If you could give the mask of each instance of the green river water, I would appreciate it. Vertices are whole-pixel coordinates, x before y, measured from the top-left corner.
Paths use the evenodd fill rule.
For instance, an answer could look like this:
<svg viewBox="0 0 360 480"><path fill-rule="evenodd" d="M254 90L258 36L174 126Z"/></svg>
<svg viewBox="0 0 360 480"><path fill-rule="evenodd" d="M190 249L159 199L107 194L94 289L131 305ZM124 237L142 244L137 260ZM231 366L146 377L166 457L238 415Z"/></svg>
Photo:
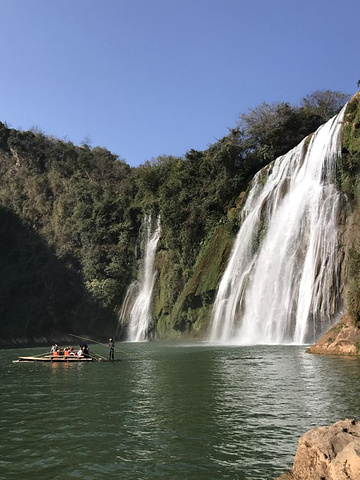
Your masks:
<svg viewBox="0 0 360 480"><path fill-rule="evenodd" d="M0 350L0 480L80 479L84 480L113 479L219 480L224 479L270 480L292 465L299 436L312 427L330 424L341 419L359 416L360 396L360 360L355 358L314 356L305 353L305 347L284 346L228 347L152 343L134 344L117 344L119 362L109 363L72 364L12 363L19 355L40 354L45 348L13 350ZM91 345L91 350L106 355L106 348Z"/></svg>

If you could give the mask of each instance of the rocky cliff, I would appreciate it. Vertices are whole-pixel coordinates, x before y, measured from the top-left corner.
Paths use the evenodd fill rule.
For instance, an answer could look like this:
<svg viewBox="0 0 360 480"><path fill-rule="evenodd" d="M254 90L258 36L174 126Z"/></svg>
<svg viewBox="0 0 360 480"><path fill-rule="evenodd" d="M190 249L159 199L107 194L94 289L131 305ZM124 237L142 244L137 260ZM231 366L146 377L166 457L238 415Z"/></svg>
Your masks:
<svg viewBox="0 0 360 480"><path fill-rule="evenodd" d="M360 91L351 100L348 105L343 126L342 155L337 174L338 188L348 196L350 211L345 212L347 217L343 228L338 232L339 244L339 251L343 264L343 276L339 279L341 283L342 299L345 313L332 329L328 332L313 346L309 348L308 353L327 354L360 355L360 127Z"/></svg>

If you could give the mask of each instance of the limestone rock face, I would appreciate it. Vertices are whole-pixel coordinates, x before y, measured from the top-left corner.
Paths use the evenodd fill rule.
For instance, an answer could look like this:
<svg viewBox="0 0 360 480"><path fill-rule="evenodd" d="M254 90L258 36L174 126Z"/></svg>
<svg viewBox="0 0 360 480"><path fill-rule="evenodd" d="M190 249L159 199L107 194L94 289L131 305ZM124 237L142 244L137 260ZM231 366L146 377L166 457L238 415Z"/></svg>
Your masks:
<svg viewBox="0 0 360 480"><path fill-rule="evenodd" d="M344 355L358 355L358 345L360 341L360 329L358 324L352 319L350 315L345 314L335 326L328 332L314 345L307 350L308 353L321 354L327 354L331 355L335 354Z"/></svg>
<svg viewBox="0 0 360 480"><path fill-rule="evenodd" d="M354 420L347 419L338 422L331 426L322 427L310 430L300 438L297 452L294 461L292 476L286 478L292 478L295 480L360 480L360 423ZM285 476L280 478L284 480Z"/></svg>
<svg viewBox="0 0 360 480"><path fill-rule="evenodd" d="M330 471L332 478L342 480L356 479L360 479L360 442L359 440L353 441L344 448L338 455L335 460L330 467Z"/></svg>

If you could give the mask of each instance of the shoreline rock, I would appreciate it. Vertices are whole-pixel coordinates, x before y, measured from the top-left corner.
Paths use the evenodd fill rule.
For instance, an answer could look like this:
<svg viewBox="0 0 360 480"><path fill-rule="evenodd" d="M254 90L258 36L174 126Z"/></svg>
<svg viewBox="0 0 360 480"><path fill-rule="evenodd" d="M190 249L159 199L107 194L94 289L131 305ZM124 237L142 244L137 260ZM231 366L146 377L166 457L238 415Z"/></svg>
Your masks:
<svg viewBox="0 0 360 480"><path fill-rule="evenodd" d="M344 314L338 322L324 335L313 345L307 350L307 353L335 355L360 355L360 324L356 322L349 314Z"/></svg>
<svg viewBox="0 0 360 480"><path fill-rule="evenodd" d="M360 480L360 423L353 419L346 419L337 422L331 426L328 426L312 429L300 437L297 451L295 457L292 471L285 473L276 480Z"/></svg>

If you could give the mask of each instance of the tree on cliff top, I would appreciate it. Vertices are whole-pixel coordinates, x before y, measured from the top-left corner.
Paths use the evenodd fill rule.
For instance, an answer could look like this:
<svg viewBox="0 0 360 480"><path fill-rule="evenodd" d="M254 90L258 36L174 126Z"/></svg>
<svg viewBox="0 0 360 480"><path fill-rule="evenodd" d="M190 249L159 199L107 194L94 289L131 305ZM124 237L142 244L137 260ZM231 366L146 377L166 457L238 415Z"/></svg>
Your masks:
<svg viewBox="0 0 360 480"><path fill-rule="evenodd" d="M338 91L324 90L317 90L311 94L304 97L301 103L302 108L306 109L315 114L320 116L323 120L325 122L339 112L344 105L349 99L350 95Z"/></svg>
<svg viewBox="0 0 360 480"><path fill-rule="evenodd" d="M238 126L247 149L252 156L257 156L269 161L284 154L299 143L302 139L315 130L338 112L349 98L349 95L339 92L318 90L307 96L301 101L300 108L283 102L271 104L264 102L247 113L240 115Z"/></svg>

